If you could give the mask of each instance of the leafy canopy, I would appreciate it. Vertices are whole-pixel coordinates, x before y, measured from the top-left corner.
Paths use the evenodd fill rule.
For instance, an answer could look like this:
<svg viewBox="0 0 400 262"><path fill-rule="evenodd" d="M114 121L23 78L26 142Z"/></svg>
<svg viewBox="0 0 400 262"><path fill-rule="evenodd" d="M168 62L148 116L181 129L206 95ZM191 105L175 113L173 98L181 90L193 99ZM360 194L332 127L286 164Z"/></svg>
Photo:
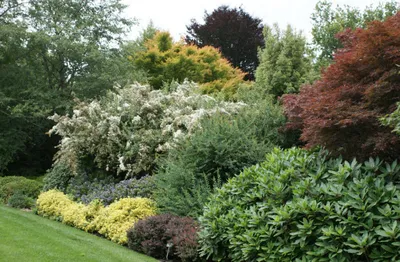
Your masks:
<svg viewBox="0 0 400 262"><path fill-rule="evenodd" d="M376 20L383 21L388 17L394 15L400 8L398 1L391 1L380 4L374 8L372 5L367 7L362 11L360 9L346 5L343 7L338 6L333 7L331 2L324 0L317 2L314 12L311 17L313 25L312 29L313 43L316 47L319 56L317 62L318 66L326 66L331 63L336 50L343 47L342 43L336 38L336 34L343 31L348 28L354 29L359 28L366 28L369 22Z"/></svg>
<svg viewBox="0 0 400 262"><path fill-rule="evenodd" d="M99 1L95 0L82 1L78 0L32 0L28 1L2 0L0 4L0 169L16 173L27 172L28 168L35 173L41 173L50 166L57 138L47 138L45 132L52 126L47 117L55 112L63 113L70 109L72 102L72 92L82 98L92 97L101 94L116 81L132 75L120 69L129 64L127 58L122 58L120 51L113 47L117 46L123 34L133 22L122 17L125 6L118 0Z"/></svg>
<svg viewBox="0 0 400 262"><path fill-rule="evenodd" d="M265 92L271 94L277 98L284 94L293 93L297 93L301 85L307 82L310 78L311 64L310 58L306 55L310 53L306 45L306 40L301 32L296 32L289 24L285 30L280 30L277 24L272 27L267 26L264 28L265 48L259 51L260 64L257 68L255 75L256 79L256 85L265 90Z"/></svg>
<svg viewBox="0 0 400 262"><path fill-rule="evenodd" d="M153 39L148 40L146 44L147 50L139 53L132 57L136 66L148 73L150 85L156 89L160 89L164 83L169 84L172 80L181 83L186 79L201 84L202 90L208 93L223 91L228 97L232 97L235 93L239 85L244 82L243 79L244 74L239 70L232 67L221 55L215 48L208 46L200 48L180 42L173 43L172 39L169 33L165 32L158 32Z"/></svg>
<svg viewBox="0 0 400 262"><path fill-rule="evenodd" d="M228 59L233 66L240 68L243 72L247 73L246 80L254 80L254 72L258 65L257 49L264 45L264 41L262 33L263 27L261 19L255 18L246 12L241 8L231 8L227 6L220 6L210 14L205 11L204 20L204 24L200 24L193 19L187 29L187 34L185 39L187 43L193 44L199 47L212 46L220 50L223 56Z"/></svg>
<svg viewBox="0 0 400 262"><path fill-rule="evenodd" d="M302 129L301 139L310 147L321 145L336 154L342 154L347 160L355 157L362 159L367 159L371 156L377 156L387 159L397 159L400 154L400 138L392 133L390 128L381 125L379 118L391 113L397 108L396 104L400 99L400 76L399 72L400 56L400 12L383 22L377 21L372 22L367 29L347 30L339 36L344 46L336 52L333 64L328 67L320 80L311 85L302 87L299 95L288 95L284 97L284 103L289 120L288 128Z"/></svg>

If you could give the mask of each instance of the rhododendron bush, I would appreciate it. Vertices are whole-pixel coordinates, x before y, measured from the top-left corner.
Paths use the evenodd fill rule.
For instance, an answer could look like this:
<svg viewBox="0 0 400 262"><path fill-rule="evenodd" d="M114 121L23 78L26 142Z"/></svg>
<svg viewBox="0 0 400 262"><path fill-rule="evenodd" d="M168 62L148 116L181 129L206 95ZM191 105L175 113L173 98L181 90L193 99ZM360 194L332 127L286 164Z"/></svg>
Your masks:
<svg viewBox="0 0 400 262"><path fill-rule="evenodd" d="M118 174L126 174L127 177L145 173L151 173L155 165L155 160L157 156L166 152L180 140L190 135L199 128L199 119L217 113L235 114L246 104L220 101L210 96L197 93L199 89L196 84L186 82L176 86L172 92L166 92L162 90L152 90L149 86L137 84L131 85L123 88L117 87L101 99L90 102L77 101L72 114L62 116L55 114L50 118L57 123L48 133L57 134L62 137L55 159L55 165L62 163L76 172L83 159L88 159L99 168Z"/></svg>

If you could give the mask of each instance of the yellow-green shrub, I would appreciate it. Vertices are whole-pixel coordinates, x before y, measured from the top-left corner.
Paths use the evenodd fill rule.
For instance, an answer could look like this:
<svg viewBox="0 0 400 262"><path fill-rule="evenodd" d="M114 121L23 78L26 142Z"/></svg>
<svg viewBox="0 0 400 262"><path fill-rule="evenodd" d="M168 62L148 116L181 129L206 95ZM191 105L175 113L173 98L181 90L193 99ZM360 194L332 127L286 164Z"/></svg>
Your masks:
<svg viewBox="0 0 400 262"><path fill-rule="evenodd" d="M155 203L149 199L145 198L124 198L117 201L106 207L103 206L100 201L96 200L87 205L75 202L70 199L62 192L55 190L50 190L39 195L37 202L37 206L38 214L50 218L60 220L64 223L89 232L97 232L116 243L123 244L127 244L127 231L135 222L139 220L155 214Z"/></svg>
<svg viewBox="0 0 400 262"><path fill-rule="evenodd" d="M95 200L88 205L85 205L81 203L76 203L76 202L67 209L62 212L63 223L70 225L88 232L93 232L96 228L94 221L98 216L104 208L100 201Z"/></svg>
<svg viewBox="0 0 400 262"><path fill-rule="evenodd" d="M134 62L137 67L147 72L150 84L153 88L158 89L162 88L164 82L169 83L174 80L181 83L186 79L201 84L202 91L206 93L217 93L221 92L228 98L233 98L239 86L245 82L243 79L245 75L240 69L232 67L228 60L222 57L221 53L215 47L207 46L201 48L191 45L186 45L182 42L173 43L172 38L168 32L158 32L153 39L149 39L146 43L146 50L138 53L134 57L130 57Z"/></svg>
<svg viewBox="0 0 400 262"><path fill-rule="evenodd" d="M71 208L71 206L76 203L70 199L63 193L59 191L55 190L49 190L51 191L44 192L39 195L36 203L37 209L38 214L47 217L54 219L58 219L62 220L63 216L63 212Z"/></svg>
<svg viewBox="0 0 400 262"><path fill-rule="evenodd" d="M94 223L97 231L111 240L120 244L127 244L127 230L131 228L134 223L139 220L149 216L155 215L155 206L154 202L149 199L145 198L123 198L107 207L102 210L99 215L95 218Z"/></svg>

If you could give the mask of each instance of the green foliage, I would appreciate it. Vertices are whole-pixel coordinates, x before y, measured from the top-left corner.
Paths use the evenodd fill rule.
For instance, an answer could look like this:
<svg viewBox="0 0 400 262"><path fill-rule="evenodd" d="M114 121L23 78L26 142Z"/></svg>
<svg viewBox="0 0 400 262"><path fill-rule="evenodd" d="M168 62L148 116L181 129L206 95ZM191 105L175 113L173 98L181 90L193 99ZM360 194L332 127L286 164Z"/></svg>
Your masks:
<svg viewBox="0 0 400 262"><path fill-rule="evenodd" d="M7 11L0 19L0 170L12 174L24 173L41 174L51 166L52 158L55 152L54 147L58 142L57 137L48 138L45 134L52 124L46 117L56 112L65 113L71 108L73 92L81 98L90 98L102 94L113 85L115 81L124 83L136 79L143 79L142 73L136 71L124 51L124 46L117 48L123 34L133 22L121 16L125 6L118 0L99 1L95 0L84 1L74 0L42 0L20 1L1 1L1 12Z"/></svg>
<svg viewBox="0 0 400 262"><path fill-rule="evenodd" d="M61 164L56 164L55 166L46 173L43 183L44 181L43 191L47 191L51 189L57 189L65 192L66 188L67 189L69 182L73 176L73 173L68 166Z"/></svg>
<svg viewBox="0 0 400 262"><path fill-rule="evenodd" d="M313 79L311 67L311 61L309 56L310 52L306 45L306 39L302 34L295 31L289 24L284 32L280 30L277 24L272 27L266 26L264 30L265 44L265 48L259 51L260 64L257 68L255 75L257 85L265 89L267 93L274 95L275 97L279 97L284 94L291 93L297 93L301 85Z"/></svg>
<svg viewBox="0 0 400 262"><path fill-rule="evenodd" d="M400 135L400 103L397 103L397 109L392 113L382 118L381 119L382 124L386 126L389 126L393 128L393 132L398 133L396 134Z"/></svg>
<svg viewBox="0 0 400 262"><path fill-rule="evenodd" d="M30 200L36 199L40 192L43 186L40 182L28 179L24 177L8 176L10 177L0 177L0 202L7 203L12 206L18 207L21 205L26 205L22 207L32 207L35 202Z"/></svg>
<svg viewBox="0 0 400 262"><path fill-rule="evenodd" d="M238 69L233 68L227 60L223 59L217 49L208 46L201 48L190 45L186 45L181 42L173 43L170 34L166 32L158 32L153 39L148 40L146 44L148 50L135 54L132 58L136 66L148 73L150 85L156 89L161 89L164 83L168 84L174 81L181 83L186 79L202 84L202 90L207 93L223 91L227 97L233 97L239 84L243 83L244 74Z"/></svg>
<svg viewBox="0 0 400 262"><path fill-rule="evenodd" d="M148 86L144 86L137 84L115 89L100 100L95 100L89 103L78 101L73 111L73 115L60 116L56 114L51 118L57 123L49 133L59 134L62 138L56 158L56 164L65 165L75 173L82 167L93 166L116 175L121 174L128 176L133 176L151 173L156 165L155 161L158 156L164 154L180 140L192 134L200 125L199 119L221 112L233 114L245 105L241 103L233 103L220 101L210 96L198 94L198 85L185 82L184 84L178 85L174 91L168 93L162 90L153 90Z"/></svg>
<svg viewBox="0 0 400 262"><path fill-rule="evenodd" d="M282 114L281 108L270 100L265 100L254 105L250 105L235 116L218 115L204 120L201 124L202 128L187 140L171 150L163 162L156 175L157 185L155 196L156 201L162 211L187 216L198 217L202 210L204 204L213 190L231 177L241 172L243 168L250 166L264 159L264 155L277 145L281 145L283 140L277 129L284 125L285 120Z"/></svg>
<svg viewBox="0 0 400 262"><path fill-rule="evenodd" d="M10 197L9 198L7 202L7 205L11 207L23 209L21 208L32 208L35 204L35 200L32 198L25 195L21 193L18 193L14 194Z"/></svg>
<svg viewBox="0 0 400 262"><path fill-rule="evenodd" d="M367 7L362 12L360 9L346 5L344 7L336 6L334 10L330 1L322 0L317 3L314 12L311 17L313 24L312 32L313 38L313 42L319 54L317 62L317 66L324 67L331 63L336 49L343 47L341 42L336 38L336 34L348 28L354 29L367 27L368 23L375 20L383 21L388 17L394 15L400 8L398 1L390 1L380 4L374 8L372 5Z"/></svg>
<svg viewBox="0 0 400 262"><path fill-rule="evenodd" d="M372 159L362 164L355 161L349 162L338 159L331 159L325 151L311 152L295 148L285 150L276 149L268 155L263 163L244 170L240 175L230 180L211 197L200 220L201 226L200 238L201 254L218 261L397 261L400 257L398 246L400 242L399 207L400 192L399 188L400 166L395 162L391 164Z"/></svg>

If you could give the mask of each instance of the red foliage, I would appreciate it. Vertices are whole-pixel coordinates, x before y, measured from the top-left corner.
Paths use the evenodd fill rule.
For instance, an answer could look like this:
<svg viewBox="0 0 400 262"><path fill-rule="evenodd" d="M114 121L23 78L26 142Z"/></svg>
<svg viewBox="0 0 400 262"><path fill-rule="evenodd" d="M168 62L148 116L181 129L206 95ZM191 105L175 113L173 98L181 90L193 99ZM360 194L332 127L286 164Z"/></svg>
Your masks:
<svg viewBox="0 0 400 262"><path fill-rule="evenodd" d="M298 95L287 95L283 97L285 111L289 119L287 129L302 129L301 140L305 141L307 147L322 145L334 153L343 155L347 160L356 156L359 160L377 156L389 160L400 158L400 138L391 132L390 128L384 127L379 123L379 118L394 111L396 107L396 102L400 101L400 12L383 22L375 21L369 24L368 29L347 30L337 35L345 47L338 50L334 57L334 63L327 68L320 80L311 85L303 87Z"/></svg>
<svg viewBox="0 0 400 262"><path fill-rule="evenodd" d="M128 246L132 249L160 259L165 259L168 252L168 258L174 261L195 261L198 257L197 251L198 247L197 238L197 224L191 217L181 217L169 214L161 214L144 219L139 221L127 232L128 236ZM166 246L172 244L169 248Z"/></svg>

